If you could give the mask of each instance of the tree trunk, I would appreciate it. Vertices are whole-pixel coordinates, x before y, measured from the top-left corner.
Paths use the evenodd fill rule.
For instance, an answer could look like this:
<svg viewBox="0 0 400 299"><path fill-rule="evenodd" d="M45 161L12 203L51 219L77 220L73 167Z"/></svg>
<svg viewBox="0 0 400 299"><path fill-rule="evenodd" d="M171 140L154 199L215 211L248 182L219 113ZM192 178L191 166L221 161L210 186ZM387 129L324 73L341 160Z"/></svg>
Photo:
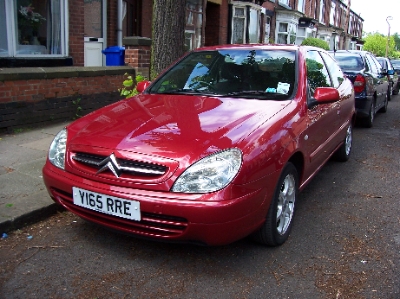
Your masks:
<svg viewBox="0 0 400 299"><path fill-rule="evenodd" d="M153 9L153 24L151 64L150 76L152 80L163 70L173 62L184 54L184 47L185 37L184 33L185 25L185 8L186 0L154 0Z"/></svg>

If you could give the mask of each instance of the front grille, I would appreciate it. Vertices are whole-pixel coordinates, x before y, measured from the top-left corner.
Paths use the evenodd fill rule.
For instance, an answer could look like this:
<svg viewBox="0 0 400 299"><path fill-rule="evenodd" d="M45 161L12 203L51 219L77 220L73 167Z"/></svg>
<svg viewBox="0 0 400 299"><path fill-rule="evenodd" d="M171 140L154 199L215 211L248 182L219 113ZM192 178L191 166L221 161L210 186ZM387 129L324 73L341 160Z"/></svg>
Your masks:
<svg viewBox="0 0 400 299"><path fill-rule="evenodd" d="M64 207L81 217L90 221L116 229L133 234L135 234L146 237L175 237L181 235L188 226L188 222L185 218L173 216L150 213L142 211L141 214L141 221L130 220L119 217L101 213L84 208L73 204L72 194L67 193L56 189L52 189L52 194Z"/></svg>
<svg viewBox="0 0 400 299"><path fill-rule="evenodd" d="M167 166L160 165L144 162L116 158L113 154L109 156L104 156L85 153L78 152L71 158L75 161L83 165L93 169L96 173L106 171L110 171L114 173L118 177L122 175L133 176L137 176L154 177L161 176L165 174L167 170ZM111 163L111 166L108 164Z"/></svg>

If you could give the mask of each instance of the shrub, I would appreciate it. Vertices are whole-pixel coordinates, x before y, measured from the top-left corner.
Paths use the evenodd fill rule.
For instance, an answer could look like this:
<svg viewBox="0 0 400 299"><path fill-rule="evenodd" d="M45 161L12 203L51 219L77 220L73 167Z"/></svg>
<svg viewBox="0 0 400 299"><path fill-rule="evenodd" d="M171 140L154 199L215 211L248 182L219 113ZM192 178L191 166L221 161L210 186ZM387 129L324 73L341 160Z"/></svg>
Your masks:
<svg viewBox="0 0 400 299"><path fill-rule="evenodd" d="M123 88L119 89L120 94L121 96L125 96L125 98L128 98L138 94L138 92L136 89L136 87L137 83L143 81L147 79L144 76L140 75L136 75L135 80L133 80L132 76L128 74L125 74L126 79L123 82Z"/></svg>
<svg viewBox="0 0 400 299"><path fill-rule="evenodd" d="M328 43L325 41L318 38L309 37L305 39L304 39L302 43L302 45L305 45L317 47L321 48L325 50L329 50L330 49Z"/></svg>

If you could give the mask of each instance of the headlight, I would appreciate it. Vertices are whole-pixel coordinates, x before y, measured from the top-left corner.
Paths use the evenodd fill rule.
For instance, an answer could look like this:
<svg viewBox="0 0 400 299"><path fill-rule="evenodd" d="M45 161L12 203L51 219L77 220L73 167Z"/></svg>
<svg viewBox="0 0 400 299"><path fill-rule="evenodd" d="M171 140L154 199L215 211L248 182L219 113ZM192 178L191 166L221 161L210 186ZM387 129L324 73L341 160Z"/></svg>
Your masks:
<svg viewBox="0 0 400 299"><path fill-rule="evenodd" d="M67 132L65 128L59 132L55 137L50 146L48 157L50 162L57 167L64 169L65 165L65 154L66 150Z"/></svg>
<svg viewBox="0 0 400 299"><path fill-rule="evenodd" d="M239 171L242 161L242 154L240 150L235 148L221 151L206 157L193 164L179 176L172 188L172 192L195 193L207 193L216 191L222 189L230 183Z"/></svg>

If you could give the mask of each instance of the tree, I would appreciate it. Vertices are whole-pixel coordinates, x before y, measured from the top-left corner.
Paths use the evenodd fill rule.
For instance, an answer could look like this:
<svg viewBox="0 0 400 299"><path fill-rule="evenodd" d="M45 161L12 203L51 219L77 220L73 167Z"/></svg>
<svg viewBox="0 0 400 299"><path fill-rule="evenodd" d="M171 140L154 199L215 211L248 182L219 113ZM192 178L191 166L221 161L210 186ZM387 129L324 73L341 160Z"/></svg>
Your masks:
<svg viewBox="0 0 400 299"><path fill-rule="evenodd" d="M376 56L380 56L384 57L386 54L387 38L388 37L378 33L372 33L374 34L369 34L365 39L365 44L364 42L363 50L371 52ZM392 57L395 51L395 41L392 35L389 40L388 51L388 57Z"/></svg>
<svg viewBox="0 0 400 299"><path fill-rule="evenodd" d="M154 0L153 6L152 35L152 47L150 79L154 79L159 73L184 54L184 46L185 38L184 34L185 26L185 8L186 0Z"/></svg>
<svg viewBox="0 0 400 299"><path fill-rule="evenodd" d="M393 36L395 42L395 46L397 51L400 51L400 35L399 37L398 33L395 33Z"/></svg>

